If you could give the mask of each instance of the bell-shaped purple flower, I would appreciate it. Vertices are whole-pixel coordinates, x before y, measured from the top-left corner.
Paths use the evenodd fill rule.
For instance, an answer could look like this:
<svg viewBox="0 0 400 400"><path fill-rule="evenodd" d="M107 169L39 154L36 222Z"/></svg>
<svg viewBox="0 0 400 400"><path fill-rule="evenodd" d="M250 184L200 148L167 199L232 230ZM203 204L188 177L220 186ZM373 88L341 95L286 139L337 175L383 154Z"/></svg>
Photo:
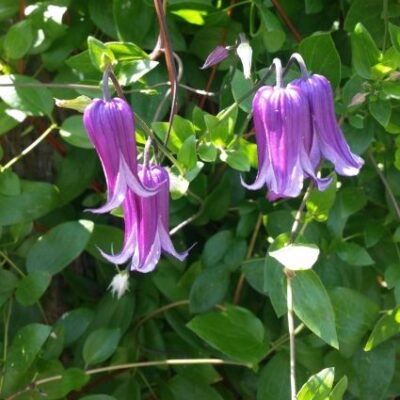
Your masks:
<svg viewBox="0 0 400 400"><path fill-rule="evenodd" d="M314 159L313 166L320 161L318 160L320 154L334 165L335 170L339 175L352 176L357 175L364 162L362 158L352 153L337 122L334 109L332 88L328 80L323 76L315 74L291 82L287 87L296 87L300 89L302 95L308 100L310 111L312 118L312 139L314 147L313 149L314 153L312 158Z"/></svg>
<svg viewBox="0 0 400 400"><path fill-rule="evenodd" d="M302 190L304 177L311 177L320 190L325 190L331 181L329 178L321 179L316 176L315 171L317 157L312 157L316 147L312 136L311 125L311 118L308 102L297 87L263 86L257 91L253 101L253 114L257 145L259 169L256 181L251 185L243 184L247 189L255 190L260 189L265 183L269 189L268 197L271 201L281 198L298 196Z"/></svg>
<svg viewBox="0 0 400 400"><path fill-rule="evenodd" d="M85 110L83 117L83 121L89 137L95 148L101 161L107 183L108 195L107 203L104 206L90 211L100 213L108 212L120 205L125 198L128 191L130 191L144 197L153 195L157 189L148 189L140 182L137 172L137 156L133 114L128 103L120 98L109 99L111 100L94 99L92 102Z"/></svg>
<svg viewBox="0 0 400 400"><path fill-rule="evenodd" d="M229 56L229 49L226 47L219 45L208 55L208 56L205 62L201 68L201 69L205 69L210 67L223 61Z"/></svg>
<svg viewBox="0 0 400 400"><path fill-rule="evenodd" d="M124 212L125 230L125 236L123 246L119 254L113 255L102 253L104 257L112 263L121 264L126 262L130 259L130 269L142 272L149 272L153 270L158 262L163 251L173 256L182 261L187 257L187 251L179 253L175 250L169 235L169 179L167 171L160 166L150 166L146 167L138 165L138 174L141 184L145 187L157 191L154 195L147 197L137 196L129 187L126 196L122 204Z"/></svg>

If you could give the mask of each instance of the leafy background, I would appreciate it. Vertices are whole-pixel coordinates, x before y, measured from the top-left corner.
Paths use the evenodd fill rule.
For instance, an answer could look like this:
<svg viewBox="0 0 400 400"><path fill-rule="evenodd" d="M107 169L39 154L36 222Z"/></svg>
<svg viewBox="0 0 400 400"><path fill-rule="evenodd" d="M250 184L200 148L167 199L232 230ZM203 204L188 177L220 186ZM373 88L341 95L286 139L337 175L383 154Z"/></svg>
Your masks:
<svg viewBox="0 0 400 400"><path fill-rule="evenodd" d="M289 396L289 361L284 278L280 264L265 255L271 242L285 240L302 199L268 203L264 191L247 193L240 185L240 173L254 179L257 161L250 112L252 96L237 102L255 83L244 79L235 55L210 72L198 69L218 42L232 46L240 32L246 32L253 50L254 81L276 56L285 62L293 51L301 52L310 71L328 76L334 88L338 119L353 150L367 161L358 178L338 179L324 194L312 191L301 219L300 240L318 245L322 252L314 270L298 272L293 282L295 300L298 383L301 387L298 399L393 399L400 395L399 339L400 325L400 208L400 112L398 102L400 98L400 4L394 0L244 0L167 0L168 27L174 49L182 61L178 103L168 148L177 161L171 166L171 228L190 222L174 232L173 241L180 250L195 244L185 264L163 256L154 274L132 274L130 291L117 301L106 289L117 270L101 258L96 247L108 250L119 247L123 236L121 214L97 216L84 211L105 201L105 185L99 163L84 130L81 113L55 106L55 98L66 100L82 95L101 96L99 84L105 56L110 60L134 110L161 139L167 131L168 77L163 57L151 61L147 55L154 47L159 32L154 5L150 0L52 0L48 1L0 0L0 84L0 123L2 167L0 177L0 309L1 397L7 399L70 399L101 400L124 399L228 399L287 400ZM146 133L137 125L138 145L141 153ZM206 359L202 365L190 365L195 359ZM331 173L331 166L323 164L323 173Z"/></svg>

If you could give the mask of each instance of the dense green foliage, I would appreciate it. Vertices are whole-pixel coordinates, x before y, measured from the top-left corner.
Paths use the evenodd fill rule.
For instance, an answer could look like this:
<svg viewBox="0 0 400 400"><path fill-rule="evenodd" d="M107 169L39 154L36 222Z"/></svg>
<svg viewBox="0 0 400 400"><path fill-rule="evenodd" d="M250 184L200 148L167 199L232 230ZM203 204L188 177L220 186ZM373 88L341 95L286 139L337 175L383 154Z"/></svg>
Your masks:
<svg viewBox="0 0 400 400"><path fill-rule="evenodd" d="M187 221L172 237L178 250L194 245L185 264L164 256L153 274L131 274L129 291L118 300L107 289L116 271L97 251L119 250L123 236L122 215L93 215L84 209L101 205L106 198L104 179L99 162L83 127L81 112L56 106L54 99L71 100L79 96L100 97L102 72L106 61L110 61L132 107L160 140L166 135L171 98L168 92L169 78L162 53L155 61L149 58L160 30L152 0L64 0L32 1L0 0L0 125L2 166L0 176L0 397L7 399L60 399L111 400L116 399L205 400L231 399L288 400L290 396L285 281L282 266L266 252L286 242L302 198L269 203L264 190L248 193L240 184L240 173L249 181L256 175L257 159L251 116L251 95L243 99L276 56L285 63L294 51L302 54L310 71L325 75L334 87L337 117L353 151L367 160L359 176L352 178L337 177L326 192L312 191L300 216L299 242L317 245L321 252L313 270L299 271L293 279L299 400L347 399L380 400L400 397L399 333L400 329L400 108L400 6L396 0L247 0L167 0L167 21L173 47L182 62L177 110L163 163L171 175L171 229ZM253 49L253 80L246 80L234 53L213 73L199 68L216 44L234 45L240 32L245 32ZM148 131L136 122L138 147L141 155ZM334 174L328 162L322 165L323 175ZM293 65L289 78L300 75ZM203 358L204 364L186 365ZM126 364L139 363L137 367L122 368ZM281 8L293 25L284 20Z"/></svg>

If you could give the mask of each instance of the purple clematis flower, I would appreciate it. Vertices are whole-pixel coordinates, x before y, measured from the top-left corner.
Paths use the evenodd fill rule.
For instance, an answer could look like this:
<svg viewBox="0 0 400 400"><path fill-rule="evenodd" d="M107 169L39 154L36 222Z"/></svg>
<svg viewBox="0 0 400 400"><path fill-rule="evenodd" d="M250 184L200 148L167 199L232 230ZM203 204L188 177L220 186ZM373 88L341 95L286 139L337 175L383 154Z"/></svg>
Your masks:
<svg viewBox="0 0 400 400"><path fill-rule="evenodd" d="M276 71L277 86L263 86L257 91L253 100L253 116L257 145L259 168L256 180L252 185L242 184L247 188L253 190L260 189L265 183L269 190L268 199L272 201L281 198L298 196L302 189L304 178L311 178L320 191L325 190L331 182L332 178L319 178L316 172L323 156L333 163L337 174L350 176L357 175L364 162L360 157L352 153L336 120L334 109L332 90L328 80L320 75L313 75L309 76L303 60L299 54L294 54L289 62L297 61L303 73L303 78L291 82L286 88L282 88L282 73L280 61L275 59L273 65Z"/></svg>
<svg viewBox="0 0 400 400"><path fill-rule="evenodd" d="M147 197L138 196L134 191L128 188L127 193L122 205L124 211L125 231L125 236L123 246L119 254L113 255L109 255L102 252L103 256L112 263L121 264L126 262L130 259L130 269L142 272L149 272L153 270L158 262L163 251L182 261L186 258L188 252L178 253L174 248L169 235L169 179L167 171L163 167L154 165L145 167L139 164L138 169L138 174L140 181L143 186L157 191L154 195Z"/></svg>
<svg viewBox="0 0 400 400"><path fill-rule="evenodd" d="M266 183L269 190L268 199L272 201L284 197L295 197L299 195L302 189L304 178L309 177L313 179L319 190L324 190L332 182L330 178L319 179L315 173L315 161L312 156L315 148L315 144L311 135L311 119L308 102L297 87L281 87L263 86L257 92L253 101L253 114L257 145L259 168L256 180L251 186L241 182L245 187L251 190L258 190Z"/></svg>
<svg viewBox="0 0 400 400"><path fill-rule="evenodd" d="M337 122L334 109L332 88L328 80L323 76L315 74L309 77L298 79L290 83L288 87L298 87L303 95L308 99L312 120L312 132L313 147L312 156L314 169L319 162L320 154L333 164L337 173L341 175L350 176L357 175L364 163L362 158L352 153Z"/></svg>
<svg viewBox="0 0 400 400"><path fill-rule="evenodd" d="M156 192L156 188L150 189L145 187L138 177L137 172L137 157L133 115L130 107L127 102L119 98L109 99L110 100L94 99L92 102L85 110L83 117L83 121L89 137L95 148L101 161L107 183L108 197L107 203L100 208L89 210L98 213L103 213L108 212L120 205L129 191L144 197L151 196Z"/></svg>

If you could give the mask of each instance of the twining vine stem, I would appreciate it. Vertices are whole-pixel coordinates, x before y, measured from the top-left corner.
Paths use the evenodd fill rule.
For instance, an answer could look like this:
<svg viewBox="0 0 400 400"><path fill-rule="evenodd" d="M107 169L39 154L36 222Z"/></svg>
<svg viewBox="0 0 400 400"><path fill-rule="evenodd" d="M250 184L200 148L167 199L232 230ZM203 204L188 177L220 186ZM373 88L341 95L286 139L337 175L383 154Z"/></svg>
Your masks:
<svg viewBox="0 0 400 400"><path fill-rule="evenodd" d="M294 321L294 300L293 295L292 280L295 276L295 271L285 268L284 272L286 277L287 289L287 309L288 327L290 350L290 378L291 396L291 400L297 400L296 370L296 356L295 337L296 333ZM296 213L290 234L290 242L293 243L297 236L298 229L300 225L302 216L308 199L313 188L313 183L311 180L304 195L301 203Z"/></svg>
<svg viewBox="0 0 400 400"><path fill-rule="evenodd" d="M252 368L251 364L233 361L214 358L200 358L198 359L170 359L154 361L137 362L133 363L120 364L86 370L84 373L89 376L101 373L124 370L127 370L135 368L151 367L156 366L183 365L228 365ZM6 398L5 400L14 400L23 394L31 391L42 385L52 382L62 380L63 375L57 375L34 381L24 389Z"/></svg>

